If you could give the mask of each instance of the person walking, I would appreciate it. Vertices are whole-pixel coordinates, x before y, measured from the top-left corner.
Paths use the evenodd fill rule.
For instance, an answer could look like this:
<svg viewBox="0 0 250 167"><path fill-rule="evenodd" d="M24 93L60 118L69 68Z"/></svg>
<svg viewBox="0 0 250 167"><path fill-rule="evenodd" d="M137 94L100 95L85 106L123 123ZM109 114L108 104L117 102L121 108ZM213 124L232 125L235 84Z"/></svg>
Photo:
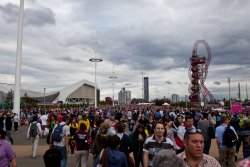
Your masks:
<svg viewBox="0 0 250 167"><path fill-rule="evenodd" d="M0 125L6 133L6 138L12 145L13 143L13 138L11 136L12 123L11 118L9 113L7 114L8 113L4 113L2 118L1 119Z"/></svg>
<svg viewBox="0 0 250 167"><path fill-rule="evenodd" d="M225 142L226 140L230 141L230 139L229 138L225 140L224 138L226 129L227 127L233 130L233 131L236 136L236 133L233 127L229 125L228 126L229 121L228 117L226 115L222 115L221 121L221 125L216 128L216 130L215 135L217 144L219 151L219 161L222 167L235 167L236 165L235 160L236 146L236 142L235 140L235 145L231 146L226 146Z"/></svg>
<svg viewBox="0 0 250 167"><path fill-rule="evenodd" d="M244 159L248 157L250 157L250 121L248 120L244 120L243 126L243 130L239 132L238 137L239 135L239 140L236 147L236 151L237 153L239 152L239 148L240 148L242 142L243 148L243 155Z"/></svg>
<svg viewBox="0 0 250 167"><path fill-rule="evenodd" d="M10 162L12 166L13 167L17 167L16 160L16 154L13 149L11 145L8 141L5 140L6 131L4 131L1 127L0 130L0 166L3 167L10 167Z"/></svg>
<svg viewBox="0 0 250 167"><path fill-rule="evenodd" d="M76 119L74 116L70 122L71 122L69 125L69 129L70 133L69 138L69 143L71 154L74 154L75 144L74 136L75 134L79 129L79 125L76 121Z"/></svg>
<svg viewBox="0 0 250 167"><path fill-rule="evenodd" d="M112 136L108 136L108 142L109 140L108 148L104 148L101 152L96 161L94 162L93 167L96 167L101 165L103 167L131 167L129 166L128 166L126 156L124 153L124 152L119 151L120 141L120 137L116 136L118 135L114 135Z"/></svg>
<svg viewBox="0 0 250 167"><path fill-rule="evenodd" d="M164 124L160 122L157 122L155 125L154 131L154 135L146 139L145 144L144 142L143 155L143 163L144 167L152 167L153 163L153 159L155 154L159 152L160 150L169 149L173 149L173 141L168 138L164 137L165 129Z"/></svg>
<svg viewBox="0 0 250 167"><path fill-rule="evenodd" d="M40 136L42 135L42 131L40 123L38 122L38 118L35 114L35 116L33 116L32 121L29 125L29 127L27 132L27 136L28 140L31 140L32 146L32 157L35 158L36 158L36 154L39 141Z"/></svg>
<svg viewBox="0 0 250 167"><path fill-rule="evenodd" d="M68 145L69 141L68 136L70 134L68 124L67 126L66 122L68 118L68 116L67 115L61 116L59 114L58 119L57 117L59 123L56 125L55 126L52 132L51 137L50 143L50 147L51 149L53 144L53 148L58 149L61 153L62 154L61 167L66 167L67 165L67 161Z"/></svg>
<svg viewBox="0 0 250 167"><path fill-rule="evenodd" d="M176 147L177 150L176 151L177 154L182 152L183 150L184 152L184 142L183 142L185 131L188 130L195 128L193 125L194 124L194 120L192 116L190 115L188 115L184 118L186 119L185 121L185 125L183 122L183 117L182 115L178 115L177 117L179 124L178 128L177 129L177 134L175 139Z"/></svg>
<svg viewBox="0 0 250 167"><path fill-rule="evenodd" d="M74 134L74 139L76 143L76 149L75 153L76 161L76 167L85 167L87 166L88 156L89 158L90 143L91 141L89 135L86 130L87 130L86 124L82 123L80 125L80 130Z"/></svg>
<svg viewBox="0 0 250 167"><path fill-rule="evenodd" d="M135 130L132 134L131 137L133 149L133 154L135 162L135 166L138 167L139 167L141 162L143 164L142 154L143 152L143 145L147 137L146 133L145 132L145 126L144 128L143 124L138 124L138 125Z"/></svg>
<svg viewBox="0 0 250 167"><path fill-rule="evenodd" d="M209 152L211 144L211 139L209 135L209 127L210 125L213 129L214 128L212 123L208 120L208 114L206 113L201 114L203 115L203 119L198 122L197 127L199 130L200 128L204 138L204 149L203 153L208 154L209 154Z"/></svg>
<svg viewBox="0 0 250 167"><path fill-rule="evenodd" d="M177 155L179 157L184 160L184 166L187 167L193 167L197 166L208 167L221 167L221 166L214 157L211 156L203 153L204 147L204 138L202 133L200 129L196 129L194 128L186 131L184 135L184 144L185 148L183 152Z"/></svg>
<svg viewBox="0 0 250 167"><path fill-rule="evenodd" d="M41 111L41 116L39 118L39 122L41 123L42 133L42 138L46 137L44 131L47 126L47 122L48 116L47 116L45 111Z"/></svg>
<svg viewBox="0 0 250 167"><path fill-rule="evenodd" d="M119 150L125 153L125 154L127 158L127 160L129 155L132 151L132 143L130 138L125 132L124 134L125 130L125 126L124 123L120 121L121 122L117 122L115 125L115 128L117 136L120 137L120 145Z"/></svg>
<svg viewBox="0 0 250 167"><path fill-rule="evenodd" d="M176 154L173 150L167 149L169 150L163 150L159 152L156 154L154 159L153 160L153 167L167 167L165 166L174 167L184 167L184 160L177 156Z"/></svg>
<svg viewBox="0 0 250 167"><path fill-rule="evenodd" d="M58 123L55 115L53 114L51 114L48 119L47 122L47 128L49 129L49 133L48 133L46 141L49 146L50 143L51 135L55 125Z"/></svg>
<svg viewBox="0 0 250 167"><path fill-rule="evenodd" d="M18 131L19 121L20 121L19 117L17 113L14 113L14 119L13 117L14 124L14 128L17 133Z"/></svg>
<svg viewBox="0 0 250 167"><path fill-rule="evenodd" d="M44 153L43 158L45 166L46 167L60 167L62 156L60 151L56 149L50 149L48 150Z"/></svg>

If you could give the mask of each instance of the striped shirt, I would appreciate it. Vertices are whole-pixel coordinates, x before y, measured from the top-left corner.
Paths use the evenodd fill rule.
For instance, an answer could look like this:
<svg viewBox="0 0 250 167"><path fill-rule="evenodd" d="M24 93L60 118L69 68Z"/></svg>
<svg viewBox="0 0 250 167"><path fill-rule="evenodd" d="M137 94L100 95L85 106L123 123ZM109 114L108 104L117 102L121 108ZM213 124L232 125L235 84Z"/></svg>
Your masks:
<svg viewBox="0 0 250 167"><path fill-rule="evenodd" d="M221 166L217 160L213 157L209 155L205 154L203 154L203 157L201 161L198 166L199 167L221 167ZM189 164L186 154L184 150L183 152L177 155L179 157L184 160L184 167L193 167Z"/></svg>
<svg viewBox="0 0 250 167"><path fill-rule="evenodd" d="M155 138L156 137L152 136L148 138L147 138L144 144L143 151L148 153L148 166L151 167L153 165L153 161L154 155L160 151L160 150L169 149L173 149L173 144L172 140L171 140L168 138L164 138L162 142L159 143Z"/></svg>

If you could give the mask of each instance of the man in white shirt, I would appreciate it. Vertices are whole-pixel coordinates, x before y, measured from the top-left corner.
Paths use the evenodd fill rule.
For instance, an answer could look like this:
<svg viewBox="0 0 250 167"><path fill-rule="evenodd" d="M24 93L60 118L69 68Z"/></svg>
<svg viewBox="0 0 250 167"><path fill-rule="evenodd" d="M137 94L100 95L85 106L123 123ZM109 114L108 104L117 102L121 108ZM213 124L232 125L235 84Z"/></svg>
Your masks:
<svg viewBox="0 0 250 167"><path fill-rule="evenodd" d="M39 119L40 124L41 122L42 132L42 137L46 137L44 135L44 131L47 125L47 118L48 120L47 116L43 110L41 113L42 114Z"/></svg>
<svg viewBox="0 0 250 167"><path fill-rule="evenodd" d="M14 119L14 128L17 133L18 131L18 125L20 120L18 115L16 112L14 115L13 121Z"/></svg>

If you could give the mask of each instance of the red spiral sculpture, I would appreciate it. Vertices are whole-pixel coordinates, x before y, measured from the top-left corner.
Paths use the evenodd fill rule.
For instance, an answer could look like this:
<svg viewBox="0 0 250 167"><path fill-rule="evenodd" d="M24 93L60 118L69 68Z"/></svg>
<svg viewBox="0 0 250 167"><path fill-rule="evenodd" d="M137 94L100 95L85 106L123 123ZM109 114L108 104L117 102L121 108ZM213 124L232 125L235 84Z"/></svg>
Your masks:
<svg viewBox="0 0 250 167"><path fill-rule="evenodd" d="M192 57L190 59L191 65L189 69L189 76L191 83L189 86L188 90L190 94L189 96L189 100L192 102L201 102L202 100L203 97L203 101L206 102L206 103L214 100L214 98L213 96L207 88L205 87L204 82L207 77L208 71L208 67L210 63L211 59L211 52L209 47L206 41L202 40L197 40L194 45L192 53ZM199 55L198 56L197 49L199 45L199 44L203 44L205 47L207 53L207 57Z"/></svg>

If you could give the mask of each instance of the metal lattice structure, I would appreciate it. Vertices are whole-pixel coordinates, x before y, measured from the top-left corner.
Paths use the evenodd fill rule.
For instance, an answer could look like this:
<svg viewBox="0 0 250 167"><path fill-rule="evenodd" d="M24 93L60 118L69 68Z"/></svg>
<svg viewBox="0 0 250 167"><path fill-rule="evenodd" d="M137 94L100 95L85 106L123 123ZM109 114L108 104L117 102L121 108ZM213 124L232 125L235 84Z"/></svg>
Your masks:
<svg viewBox="0 0 250 167"><path fill-rule="evenodd" d="M206 41L202 40L197 40L194 45L192 53L192 57L190 59L191 65L189 69L189 76L191 83L188 90L190 94L189 96L189 100L192 102L199 102L203 101L206 103L207 103L214 100L214 97L206 87L204 84L205 81L207 77L208 71L208 67L210 63L211 59L211 52L209 47ZM207 54L206 58L205 56L198 55L197 50L199 44L203 44L205 47ZM203 100L200 98L203 97Z"/></svg>

